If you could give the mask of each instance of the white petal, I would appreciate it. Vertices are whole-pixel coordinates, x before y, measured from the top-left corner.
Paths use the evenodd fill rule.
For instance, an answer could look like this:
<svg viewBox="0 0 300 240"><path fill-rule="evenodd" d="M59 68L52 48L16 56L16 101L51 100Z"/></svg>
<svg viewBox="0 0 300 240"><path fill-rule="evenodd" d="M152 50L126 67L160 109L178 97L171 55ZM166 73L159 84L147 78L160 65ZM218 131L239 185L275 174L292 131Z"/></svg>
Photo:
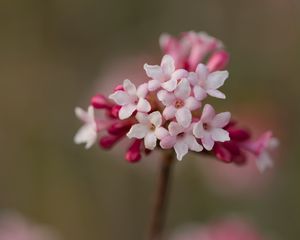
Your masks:
<svg viewBox="0 0 300 240"><path fill-rule="evenodd" d="M80 120L84 122L88 122L89 118L87 112L85 112L82 108L78 107L76 107L75 110L75 114Z"/></svg>
<svg viewBox="0 0 300 240"><path fill-rule="evenodd" d="M197 100L201 101L207 97L207 93L206 92L203 88L198 85L196 86L194 86L193 91L194 95Z"/></svg>
<svg viewBox="0 0 300 240"><path fill-rule="evenodd" d="M175 151L177 155L177 159L181 161L184 156L188 153L188 145L183 142L184 141L181 141L177 142L174 146Z"/></svg>
<svg viewBox="0 0 300 240"><path fill-rule="evenodd" d="M157 80L150 80L148 83L148 90L150 91L154 91L158 89L158 87L159 89L161 85L161 81Z"/></svg>
<svg viewBox="0 0 300 240"><path fill-rule="evenodd" d="M171 136L175 136L183 132L184 130L184 129L181 125L176 122L171 122L168 127L169 132Z"/></svg>
<svg viewBox="0 0 300 240"><path fill-rule="evenodd" d="M160 66L156 65L150 65L146 64L144 65L144 69L146 72L147 76L153 79L161 81L164 79L164 75Z"/></svg>
<svg viewBox="0 0 300 240"><path fill-rule="evenodd" d="M269 154L265 151L266 152L262 152L259 157L258 157L256 161L256 165L258 169L261 173L265 172L266 170L273 167L273 162Z"/></svg>
<svg viewBox="0 0 300 240"><path fill-rule="evenodd" d="M199 101L195 99L196 98L191 96L189 97L185 100L185 108L186 106L189 110L193 111L197 109L198 107L199 109L201 105L201 101L200 103Z"/></svg>
<svg viewBox="0 0 300 240"><path fill-rule="evenodd" d="M209 72L207 67L203 64L199 64L196 69L196 73L198 74L199 80L205 82L207 78L208 74L208 72Z"/></svg>
<svg viewBox="0 0 300 240"><path fill-rule="evenodd" d="M149 129L148 129L146 125L138 123L138 124L133 125L127 134L127 137L130 138L134 138L141 139L145 137L148 132Z"/></svg>
<svg viewBox="0 0 300 240"><path fill-rule="evenodd" d="M136 116L135 116L139 123L145 124L143 125L149 124L148 114L146 113L141 112L137 112Z"/></svg>
<svg viewBox="0 0 300 240"><path fill-rule="evenodd" d="M197 138L201 138L204 137L204 136L206 132L203 127L203 123L200 121L196 123L195 122L193 129L193 133Z"/></svg>
<svg viewBox="0 0 300 240"><path fill-rule="evenodd" d="M174 93L176 97L181 99L184 100L189 96L190 96L191 90L190 84L188 80L186 79L182 79L177 86L177 87Z"/></svg>
<svg viewBox="0 0 300 240"><path fill-rule="evenodd" d="M149 114L149 119L150 123L151 123L156 127L157 127L161 126L162 122L162 117L159 111L154 111L156 112L151 112L153 113Z"/></svg>
<svg viewBox="0 0 300 240"><path fill-rule="evenodd" d="M201 117L201 121L204 123L208 123L212 121L215 115L215 111L213 107L209 104L206 104L203 109L203 111Z"/></svg>
<svg viewBox="0 0 300 240"><path fill-rule="evenodd" d="M160 146L164 149L169 149L173 147L175 145L176 141L176 136L165 136L165 137L161 139L160 144Z"/></svg>
<svg viewBox="0 0 300 240"><path fill-rule="evenodd" d="M137 88L137 93L136 93L139 98L145 98L147 96L148 92L148 84L146 83L142 84Z"/></svg>
<svg viewBox="0 0 300 240"><path fill-rule="evenodd" d="M217 89L223 85L225 81L228 77L228 71L217 71L210 74L209 75L206 84L207 89Z"/></svg>
<svg viewBox="0 0 300 240"><path fill-rule="evenodd" d="M165 55L163 58L161 63L161 67L163 71L165 74L170 76L175 70L175 63L173 58L169 55Z"/></svg>
<svg viewBox="0 0 300 240"><path fill-rule="evenodd" d="M170 93L165 90L160 90L157 94L157 98L166 106L168 106L172 104L175 100L175 97L173 93Z"/></svg>
<svg viewBox="0 0 300 240"><path fill-rule="evenodd" d="M162 139L168 135L169 135L169 134L168 130L163 127L157 127L155 130L155 134L158 139Z"/></svg>
<svg viewBox="0 0 300 240"><path fill-rule="evenodd" d="M230 120L231 116L230 112L222 112L224 113L220 113L216 115L215 116L212 121L211 124L214 127L222 128L228 124Z"/></svg>
<svg viewBox="0 0 300 240"><path fill-rule="evenodd" d="M178 109L175 115L176 119L179 124L185 128L189 127L189 124L190 126L192 120L192 116L191 112L188 108L184 107L179 109Z"/></svg>
<svg viewBox="0 0 300 240"><path fill-rule="evenodd" d="M213 128L211 132L211 136L214 141L223 142L228 141L230 140L229 133L225 130L221 128Z"/></svg>
<svg viewBox="0 0 300 240"><path fill-rule="evenodd" d="M88 124L81 127L76 134L74 138L74 142L77 144L86 143L86 148L90 148L95 142L97 138L97 133L95 129L90 125L89 126Z"/></svg>
<svg viewBox="0 0 300 240"><path fill-rule="evenodd" d="M212 150L212 149L214 145L214 141L211 137L210 134L206 133L201 139L202 144L205 149L209 151Z"/></svg>
<svg viewBox="0 0 300 240"><path fill-rule="evenodd" d="M185 137L185 141L188 146L190 150L197 152L199 152L203 150L203 148L196 140L194 136L189 135Z"/></svg>
<svg viewBox="0 0 300 240"><path fill-rule="evenodd" d="M170 92L174 91L177 86L177 81L176 79L172 79L170 80L169 80L161 84L162 88L163 88L168 91Z"/></svg>
<svg viewBox="0 0 300 240"><path fill-rule="evenodd" d="M122 106L130 103L131 100L130 99L129 95L124 91L117 91L115 92L109 96L109 99L113 100L115 103Z"/></svg>
<svg viewBox="0 0 300 240"><path fill-rule="evenodd" d="M208 95L210 95L210 96L222 99L225 99L226 98L225 94L218 90L207 90Z"/></svg>
<svg viewBox="0 0 300 240"><path fill-rule="evenodd" d="M126 105L125 105L120 109L119 113L119 117L121 120L129 118L133 113L136 109L136 105L130 104Z"/></svg>
<svg viewBox="0 0 300 240"><path fill-rule="evenodd" d="M178 69L172 74L171 78L174 79L178 80L183 78L187 78L189 74L186 70L182 69Z"/></svg>
<svg viewBox="0 0 300 240"><path fill-rule="evenodd" d="M144 98L140 98L136 107L137 110L141 112L149 112L151 110L151 106L149 102L145 99Z"/></svg>
<svg viewBox="0 0 300 240"><path fill-rule="evenodd" d="M163 111L163 115L166 120L170 120L170 119L174 118L177 111L177 109L172 105L165 107L165 109Z"/></svg>
<svg viewBox="0 0 300 240"><path fill-rule="evenodd" d="M198 74L194 72L190 72L187 78L192 86L198 85L200 82L199 83L199 78Z"/></svg>
<svg viewBox="0 0 300 240"><path fill-rule="evenodd" d="M149 132L145 137L144 140L145 148L152 150L156 147L157 138L156 137L154 133L153 132Z"/></svg>
<svg viewBox="0 0 300 240"><path fill-rule="evenodd" d="M126 93L127 91L128 95L132 96L136 96L136 92L137 92L135 85L128 79L126 79L125 81L124 79L123 86L123 87Z"/></svg>

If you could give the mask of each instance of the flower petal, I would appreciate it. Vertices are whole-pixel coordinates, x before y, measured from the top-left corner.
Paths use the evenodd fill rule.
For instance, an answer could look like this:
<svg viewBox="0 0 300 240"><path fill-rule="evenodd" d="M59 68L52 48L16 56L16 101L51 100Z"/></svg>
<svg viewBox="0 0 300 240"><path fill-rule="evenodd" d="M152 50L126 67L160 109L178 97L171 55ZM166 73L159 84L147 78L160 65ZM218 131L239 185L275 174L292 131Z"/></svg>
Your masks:
<svg viewBox="0 0 300 240"><path fill-rule="evenodd" d="M86 124L88 125L83 125L78 131L74 137L74 142L77 144L86 143L86 144L85 148L87 149L91 147L96 141L97 137L97 133L95 129L90 125Z"/></svg>
<svg viewBox="0 0 300 240"><path fill-rule="evenodd" d="M190 84L188 80L185 78L181 80L177 86L177 87L174 93L176 97L181 99L184 100L188 97L190 96L191 90Z"/></svg>
<svg viewBox="0 0 300 240"><path fill-rule="evenodd" d="M125 105L130 103L130 98L128 94L124 91L117 91L115 92L109 96L109 99L113 100L115 103L121 106Z"/></svg>
<svg viewBox="0 0 300 240"><path fill-rule="evenodd" d="M183 132L184 130L184 129L181 125L176 122L175 123L174 121L170 123L168 127L169 132L171 136L175 136Z"/></svg>
<svg viewBox="0 0 300 240"><path fill-rule="evenodd" d="M273 167L273 163L272 159L269 154L269 153L265 151L260 154L260 155L256 160L256 165L258 169L261 173L265 172L266 170Z"/></svg>
<svg viewBox="0 0 300 240"><path fill-rule="evenodd" d="M119 117L121 120L129 118L133 113L136 109L136 105L130 104L126 105L122 106L122 107L119 111Z"/></svg>
<svg viewBox="0 0 300 240"><path fill-rule="evenodd" d="M169 135L161 139L160 144L160 146L164 149L169 149L173 147L175 145L176 141L176 137L175 136L171 136Z"/></svg>
<svg viewBox="0 0 300 240"><path fill-rule="evenodd" d="M136 107L137 110L141 112L149 112L151 110L151 106L149 102L145 99L144 98L140 98Z"/></svg>
<svg viewBox="0 0 300 240"><path fill-rule="evenodd" d="M209 72L207 67L203 64L198 64L197 68L196 69L196 73L198 74L199 80L199 81L204 82L206 81L207 77Z"/></svg>
<svg viewBox="0 0 300 240"><path fill-rule="evenodd" d="M177 109L172 105L165 107L165 109L163 111L163 115L166 120L170 120L170 119L174 118L177 111Z"/></svg>
<svg viewBox="0 0 300 240"><path fill-rule="evenodd" d="M165 90L160 90L157 94L157 98L166 106L168 106L172 104L175 100L175 97L173 93L170 93Z"/></svg>
<svg viewBox="0 0 300 240"><path fill-rule="evenodd" d="M125 81L124 79L123 86L123 87L126 93L127 91L128 95L132 96L136 96L136 92L137 92L135 85L128 79L126 79Z"/></svg>
<svg viewBox="0 0 300 240"><path fill-rule="evenodd" d="M150 80L148 83L148 90L150 91L154 91L158 89L161 85L161 81L157 80Z"/></svg>
<svg viewBox="0 0 300 240"><path fill-rule="evenodd" d="M137 93L136 93L139 98L145 98L147 96L148 92L148 84L146 83L142 84L137 88Z"/></svg>
<svg viewBox="0 0 300 240"><path fill-rule="evenodd" d="M127 134L127 137L130 138L134 138L141 139L145 137L148 132L148 129L146 125L138 123L138 124L133 125Z"/></svg>
<svg viewBox="0 0 300 240"><path fill-rule="evenodd" d="M158 139L162 139L168 135L169 135L169 134L168 130L163 127L157 127L155 130L155 134Z"/></svg>
<svg viewBox="0 0 300 240"><path fill-rule="evenodd" d="M172 74L171 78L174 79L178 80L184 78L188 77L189 74L188 71L187 71L184 69L178 69Z"/></svg>
<svg viewBox="0 0 300 240"><path fill-rule="evenodd" d="M156 112L151 112L153 113L149 114L149 119L150 123L151 123L156 127L157 127L161 126L162 122L162 117L159 111L154 111Z"/></svg>
<svg viewBox="0 0 300 240"><path fill-rule="evenodd" d="M222 99L225 99L226 98L225 94L218 90L207 90L208 95L210 95L210 96Z"/></svg>
<svg viewBox="0 0 300 240"><path fill-rule="evenodd" d="M88 123L89 119L88 113L81 108L80 107L76 107L75 110L75 114L77 117L77 118L86 123L87 121Z"/></svg>
<svg viewBox="0 0 300 240"><path fill-rule="evenodd" d="M171 92L175 90L177 86L177 80L175 79L171 79L161 84L162 88L163 88L168 91Z"/></svg>
<svg viewBox="0 0 300 240"><path fill-rule="evenodd" d="M150 132L147 134L146 135L144 139L145 148L152 150L156 147L157 138L156 137L154 133L155 132Z"/></svg>
<svg viewBox="0 0 300 240"><path fill-rule="evenodd" d="M152 65L144 64L144 69L148 77L156 80L162 81L164 79L164 75L162 70L160 66L156 65Z"/></svg>
<svg viewBox="0 0 300 240"><path fill-rule="evenodd" d="M200 121L196 123L195 123L193 127L193 132L194 136L198 137L196 138L200 138L204 137L204 136L206 132L203 127L203 123Z"/></svg>
<svg viewBox="0 0 300 240"><path fill-rule="evenodd" d="M211 124L214 127L222 128L228 124L230 120L231 116L230 112L222 112L224 113L220 113L216 115L215 116L212 121Z"/></svg>
<svg viewBox="0 0 300 240"><path fill-rule="evenodd" d="M161 65L162 71L163 69L164 74L170 76L175 70L175 63L173 58L169 55L165 55L162 59Z"/></svg>
<svg viewBox="0 0 300 240"><path fill-rule="evenodd" d="M174 146L174 147L177 157L177 159L181 161L184 156L188 153L188 146L184 141L181 141L177 142Z"/></svg>
<svg viewBox="0 0 300 240"><path fill-rule="evenodd" d="M211 137L209 133L206 133L201 139L202 144L205 149L209 151L212 150L212 149L214 145L214 141Z"/></svg>
<svg viewBox="0 0 300 240"><path fill-rule="evenodd" d="M223 142L228 141L230 140L229 133L225 130L221 128L213 128L211 132L211 136L214 141Z"/></svg>
<svg viewBox="0 0 300 240"><path fill-rule="evenodd" d="M207 93L206 92L203 88L198 85L196 86L194 86L193 91L194 95L197 100L201 101L207 97Z"/></svg>
<svg viewBox="0 0 300 240"><path fill-rule="evenodd" d="M208 123L213 120L213 119L215 115L215 111L213 107L209 104L206 104L203 109L203 111L201 117L201 121L204 123Z"/></svg>
<svg viewBox="0 0 300 240"><path fill-rule="evenodd" d="M216 71L208 75L207 81L206 83L207 89L217 89L223 85L225 81L228 77L229 75L228 71Z"/></svg>
<svg viewBox="0 0 300 240"><path fill-rule="evenodd" d="M137 112L136 116L135 116L139 123L141 123L145 125L149 123L148 114L146 113L141 112Z"/></svg>
<svg viewBox="0 0 300 240"><path fill-rule="evenodd" d="M189 97L185 100L185 105L189 110L193 111L197 109L198 108L200 108L201 104L202 103L197 100L196 99L196 98L191 96Z"/></svg>
<svg viewBox="0 0 300 240"><path fill-rule="evenodd" d="M190 126L192 120L192 116L191 112L188 108L185 107L178 109L176 112L175 116L178 123L185 128L189 127L189 124Z"/></svg>
<svg viewBox="0 0 300 240"><path fill-rule="evenodd" d="M190 150L197 152L199 152L203 150L203 148L196 140L194 136L190 135L189 135L185 137L185 142L188 146Z"/></svg>

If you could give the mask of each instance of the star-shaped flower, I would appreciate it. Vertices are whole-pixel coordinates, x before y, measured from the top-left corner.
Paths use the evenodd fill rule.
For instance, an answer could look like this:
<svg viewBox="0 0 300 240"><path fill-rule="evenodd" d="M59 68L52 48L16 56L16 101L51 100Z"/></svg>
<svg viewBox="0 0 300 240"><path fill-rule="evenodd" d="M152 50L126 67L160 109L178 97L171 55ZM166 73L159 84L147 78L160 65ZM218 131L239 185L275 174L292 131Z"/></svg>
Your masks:
<svg viewBox="0 0 300 240"><path fill-rule="evenodd" d="M213 147L214 146L214 142L223 142L228 141L230 140L228 131L224 130L223 128L229 123L231 116L230 112L225 112L217 114L216 115L215 111L211 105L207 104L204 107L202 115L200 120L194 125L193 132L196 137L201 139L201 141L205 149L210 151Z"/></svg>
<svg viewBox="0 0 300 240"><path fill-rule="evenodd" d="M197 141L195 137L192 132L193 126L193 124L186 128L182 127L181 125L174 121L169 124L168 129L170 134L162 138L160 144L163 149L169 149L173 147L176 153L177 157L178 160L182 160L183 157L187 154L189 149L196 152L199 152L203 150L203 148Z"/></svg>
<svg viewBox="0 0 300 240"><path fill-rule="evenodd" d="M162 138L168 134L167 130L165 128L161 127L162 123L162 117L160 113L161 112L156 111L149 114L150 115L143 113L137 113L136 115L136 119L137 119L139 123L133 125L127 135L130 138L144 139L144 142L145 148L152 150L156 147L157 141L157 139L161 139Z"/></svg>
<svg viewBox="0 0 300 240"><path fill-rule="evenodd" d="M162 59L161 64L160 66L156 65L151 65L145 64L144 66L147 76L151 78L151 79L148 83L148 88L150 91L154 91L160 88L161 87L168 91L172 91L176 88L178 80L184 77L187 77L188 73L187 71L183 69L179 69L175 70L175 68L174 59L169 55L165 55Z"/></svg>
<svg viewBox="0 0 300 240"><path fill-rule="evenodd" d="M159 91L157 95L158 99L166 106L163 112L163 116L165 117L166 121L175 117L178 123L184 127L188 127L191 123L192 117L191 111L193 111L201 106L201 103L194 98L196 97L191 96L191 89L189 81L186 79L182 79L179 83L175 91L171 93L164 90Z"/></svg>
<svg viewBox="0 0 300 240"><path fill-rule="evenodd" d="M218 71L212 72L210 73L207 67L203 64L199 64L197 67L195 72L193 72L189 73L189 77L188 78L190 82L193 87L193 92L196 99L200 101L207 97L207 95L209 95L218 98L225 99L225 94L216 89L220 88L228 77L228 71Z"/></svg>
<svg viewBox="0 0 300 240"><path fill-rule="evenodd" d="M148 92L147 88L147 84L143 84L138 87L138 90L136 87L130 80L126 79L123 83L123 88L122 90L118 90L109 96L110 100L111 99L119 105L122 106L119 112L119 117L121 120L129 118L136 110L140 112L148 112L152 109L150 104L145 98Z"/></svg>

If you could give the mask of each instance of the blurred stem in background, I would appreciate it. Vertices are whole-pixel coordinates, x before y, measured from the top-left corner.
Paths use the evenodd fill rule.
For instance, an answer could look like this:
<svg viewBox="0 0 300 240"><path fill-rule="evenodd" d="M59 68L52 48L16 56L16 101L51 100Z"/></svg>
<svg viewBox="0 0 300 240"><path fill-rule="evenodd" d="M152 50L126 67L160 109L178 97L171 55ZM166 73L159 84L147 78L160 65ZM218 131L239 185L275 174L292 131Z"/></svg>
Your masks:
<svg viewBox="0 0 300 240"><path fill-rule="evenodd" d="M174 151L168 151L162 153L162 159L160 167L159 178L157 184L157 189L154 206L152 214L152 219L150 225L149 240L161 240L162 236L165 218L167 206L168 194L170 183L170 177L173 163L174 159Z"/></svg>

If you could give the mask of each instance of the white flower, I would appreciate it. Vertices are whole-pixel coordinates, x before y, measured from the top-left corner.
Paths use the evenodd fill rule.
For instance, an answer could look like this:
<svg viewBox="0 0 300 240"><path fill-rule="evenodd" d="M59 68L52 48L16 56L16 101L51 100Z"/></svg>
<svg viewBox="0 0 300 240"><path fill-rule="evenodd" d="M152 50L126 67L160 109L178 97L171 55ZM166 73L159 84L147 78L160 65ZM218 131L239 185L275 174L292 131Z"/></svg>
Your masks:
<svg viewBox="0 0 300 240"><path fill-rule="evenodd" d="M127 79L123 81L123 86L124 90L119 90L110 95L109 98L113 100L118 105L122 106L119 112L119 117L121 120L129 118L134 112L136 110L142 112L148 112L152 109L150 104L145 98L148 92L147 88L147 84L143 84L138 87L136 90L136 86L129 80Z"/></svg>
<svg viewBox="0 0 300 240"><path fill-rule="evenodd" d="M201 64L200 63L197 67L195 72L193 72L189 73L188 79L193 87L193 92L196 99L201 101L202 100L207 97L207 94L214 97L218 98L225 99L225 94L216 89L220 88L228 77L228 71L216 71L211 73L210 74L208 69L205 65Z"/></svg>
<svg viewBox="0 0 300 240"><path fill-rule="evenodd" d="M145 148L152 150L156 147L157 141L157 139L161 139L162 138L168 134L168 132L165 128L161 127L162 123L162 118L161 114L157 111L155 111L148 115L149 114L141 113L137 113L136 115L136 119L137 119L139 123L132 126L130 130L127 134L128 137L131 138L143 139L144 137L144 142Z"/></svg>
<svg viewBox="0 0 300 240"><path fill-rule="evenodd" d="M175 68L174 59L169 55L165 55L162 59L161 64L160 66L156 65L151 65L145 64L144 66L147 76L151 78L151 79L148 83L148 87L149 91L154 91L160 88L161 87L168 91L172 91L176 88L178 80L184 77L187 77L188 73L186 70L182 69L175 70Z"/></svg>
<svg viewBox="0 0 300 240"><path fill-rule="evenodd" d="M188 79L182 79L173 93L168 92L164 90L159 91L157 95L158 99L166 106L163 112L163 116L165 117L166 121L175 117L178 123L184 127L188 127L191 123L192 119L192 115L191 111L195 110L201 106L201 103L194 98L196 97L191 96L191 88Z"/></svg>
<svg viewBox="0 0 300 240"><path fill-rule="evenodd" d="M79 129L74 138L74 142L77 144L85 143L86 144L85 148L87 149L89 148L96 142L97 138L97 124L94 117L94 108L90 105L87 111L87 112L80 108L79 107L75 108L75 113L78 118L83 122L84 122L84 125Z"/></svg>
<svg viewBox="0 0 300 240"><path fill-rule="evenodd" d="M176 153L177 157L178 160L182 160L183 157L187 154L189 149L196 152L199 152L203 150L203 148L197 141L192 132L193 127L193 123L187 128L182 127L181 125L176 122L172 121L168 127L169 133L170 134L161 139L161 140L160 144L163 149L169 149L173 147Z"/></svg>
<svg viewBox="0 0 300 240"><path fill-rule="evenodd" d="M199 121L194 125L193 132L196 137L201 139L202 143L202 144L206 150L210 150L214 147L214 142L223 142L228 141L230 140L229 135L229 134L226 130L222 129L229 123L231 116L230 112L225 112L217 114L215 114L215 112L212 106L208 104L207 103L204 107L202 115L200 121Z"/></svg>

